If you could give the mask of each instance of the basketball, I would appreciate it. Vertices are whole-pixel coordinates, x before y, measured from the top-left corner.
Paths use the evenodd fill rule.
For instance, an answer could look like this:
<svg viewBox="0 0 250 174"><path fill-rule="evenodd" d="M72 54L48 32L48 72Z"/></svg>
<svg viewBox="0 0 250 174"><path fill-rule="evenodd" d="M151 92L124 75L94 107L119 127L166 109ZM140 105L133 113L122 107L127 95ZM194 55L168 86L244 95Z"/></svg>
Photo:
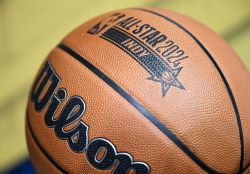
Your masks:
<svg viewBox="0 0 250 174"><path fill-rule="evenodd" d="M41 66L36 76L28 98L26 122L26 133L28 149L34 166L38 173L75 173L98 174L131 174L202 173L250 173L250 89L250 81L249 74L238 56L226 42L214 32L204 25L188 17L169 10L147 7L145 8L132 8L110 12L88 21L77 28L63 39L49 54Z"/></svg>

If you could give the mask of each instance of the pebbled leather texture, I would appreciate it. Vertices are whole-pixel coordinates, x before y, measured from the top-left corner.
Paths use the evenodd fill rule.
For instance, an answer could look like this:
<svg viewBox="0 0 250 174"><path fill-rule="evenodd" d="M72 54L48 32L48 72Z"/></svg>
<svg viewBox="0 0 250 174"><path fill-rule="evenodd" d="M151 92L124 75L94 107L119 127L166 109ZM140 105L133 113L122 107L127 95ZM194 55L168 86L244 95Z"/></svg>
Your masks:
<svg viewBox="0 0 250 174"><path fill-rule="evenodd" d="M226 42L207 27L183 15L167 10L155 8L146 8L142 9L128 9L107 13L87 22L76 29L63 39L62 43L82 57L103 73L149 112L198 158L207 166L218 173L237 173L240 169L243 147L243 170L249 165L250 157L250 110L249 106L250 96L250 79L246 69L236 54ZM127 152L132 156L134 161L142 161L148 163L151 174L176 173L208 173L202 167L169 137L150 120L113 88L92 71L62 49L57 47L49 54L47 58L61 79L60 83L57 89L61 87L67 89L67 100L70 96L77 95L82 97L86 104L86 111L80 119L89 126L88 133L88 142L97 137L103 137L112 142L118 152ZM56 173L57 169L46 157L35 142L34 137L54 161L69 173L112 173L113 168L109 170L99 170L93 167L86 158L85 152L77 153L71 151L66 141L58 138L55 134L53 128L48 128L44 122L45 110L39 112L35 111L33 102L29 98L27 111L30 124L27 128L28 147L35 167L39 173ZM169 88L163 97L161 81L150 78L154 72L142 59L133 57L131 49L126 52L119 46L101 37L105 31L116 26L117 31L125 32L135 38L147 48L153 50L159 61L164 61L173 71L162 76L166 82L172 78ZM117 24L119 20L115 21L110 21L110 15L123 14L127 17L133 17L141 20L140 25L146 24L168 37L160 49L160 43L154 46L139 34L134 34L132 29L127 29ZM87 32L100 21L106 21L108 26L98 33L92 34ZM168 46L172 41L180 51L171 55ZM178 55L183 51L187 57L179 59ZM56 114L61 111L66 102L63 102ZM79 121L67 127L69 129L77 125ZM165 49L166 56L162 55ZM29 131L33 131L33 136Z"/></svg>

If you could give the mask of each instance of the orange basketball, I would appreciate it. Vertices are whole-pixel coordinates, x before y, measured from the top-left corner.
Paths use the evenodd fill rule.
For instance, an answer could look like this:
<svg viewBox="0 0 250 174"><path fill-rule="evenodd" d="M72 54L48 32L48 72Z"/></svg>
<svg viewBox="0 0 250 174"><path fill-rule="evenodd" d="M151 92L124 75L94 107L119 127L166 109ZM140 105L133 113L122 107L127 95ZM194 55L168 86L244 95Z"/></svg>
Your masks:
<svg viewBox="0 0 250 174"><path fill-rule="evenodd" d="M83 24L63 39L60 43L48 56L41 67L35 80L28 100L26 128L28 146L32 161L38 173L42 173L131 174L204 173L250 173L250 107L250 79L246 69L236 54L225 41L207 27L188 17L171 11L155 8L135 8L111 12L100 16Z"/></svg>

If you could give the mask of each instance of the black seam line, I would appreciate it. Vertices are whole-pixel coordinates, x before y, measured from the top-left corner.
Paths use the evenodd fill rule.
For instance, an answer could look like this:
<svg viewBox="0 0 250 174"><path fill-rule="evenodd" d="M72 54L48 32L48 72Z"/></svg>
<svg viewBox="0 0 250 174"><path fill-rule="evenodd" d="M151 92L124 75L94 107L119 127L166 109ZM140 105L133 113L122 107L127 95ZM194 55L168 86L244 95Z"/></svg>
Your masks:
<svg viewBox="0 0 250 174"><path fill-rule="evenodd" d="M70 172L68 172L53 159L42 146L36 137L31 126L30 120L29 118L28 111L26 111L26 116L28 128L29 129L33 139L35 142L37 146L42 152L45 156L58 170L64 174L68 174Z"/></svg>
<svg viewBox="0 0 250 174"><path fill-rule="evenodd" d="M201 48L206 54L209 58L219 73L226 87L228 93L230 97L234 110L238 126L239 130L240 141L241 147L241 155L240 162L239 173L241 173L243 172L242 168L243 170L244 151L244 144L242 127L239 113L237 105L231 89L222 71L212 56L202 43L189 31L181 25L175 21L163 15L150 10L138 8L134 8L137 10L139 10L150 13L165 19L166 20L174 24L181 29L187 33Z"/></svg>
<svg viewBox="0 0 250 174"><path fill-rule="evenodd" d="M198 166L199 166L205 170L210 173L219 173L208 166L195 155L180 139L178 139L176 135L172 132L162 123L151 113L138 102L117 84L105 74L92 64L83 57L67 46L62 43L58 45L58 47L70 55L75 59L78 61L91 71L112 88L126 100L133 106L141 113L159 129L174 143L188 156L198 164Z"/></svg>

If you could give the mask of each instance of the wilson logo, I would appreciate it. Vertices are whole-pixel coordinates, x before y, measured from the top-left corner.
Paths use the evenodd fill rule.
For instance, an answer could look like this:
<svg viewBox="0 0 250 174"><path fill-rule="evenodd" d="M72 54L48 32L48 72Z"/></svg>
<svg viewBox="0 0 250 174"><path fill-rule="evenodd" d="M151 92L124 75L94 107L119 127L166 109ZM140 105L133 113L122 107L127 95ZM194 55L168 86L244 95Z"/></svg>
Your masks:
<svg viewBox="0 0 250 174"><path fill-rule="evenodd" d="M53 129L56 136L61 140L67 141L69 148L75 153L81 153L85 152L88 162L97 169L102 170L108 170L113 169L111 174L126 174L132 172L135 174L150 174L150 167L145 162L134 162L132 157L130 154L117 152L115 146L107 139L98 137L88 142L88 131L90 127L82 121L86 108L86 104L81 96L75 95L66 100L67 96L67 89L63 88L64 87L58 88L61 80L48 60L35 81L32 91L31 100L33 102L35 111L40 112L46 109L44 117L44 121L47 127ZM56 115L59 107L65 102L65 105L58 115ZM68 126L77 124L69 130Z"/></svg>

